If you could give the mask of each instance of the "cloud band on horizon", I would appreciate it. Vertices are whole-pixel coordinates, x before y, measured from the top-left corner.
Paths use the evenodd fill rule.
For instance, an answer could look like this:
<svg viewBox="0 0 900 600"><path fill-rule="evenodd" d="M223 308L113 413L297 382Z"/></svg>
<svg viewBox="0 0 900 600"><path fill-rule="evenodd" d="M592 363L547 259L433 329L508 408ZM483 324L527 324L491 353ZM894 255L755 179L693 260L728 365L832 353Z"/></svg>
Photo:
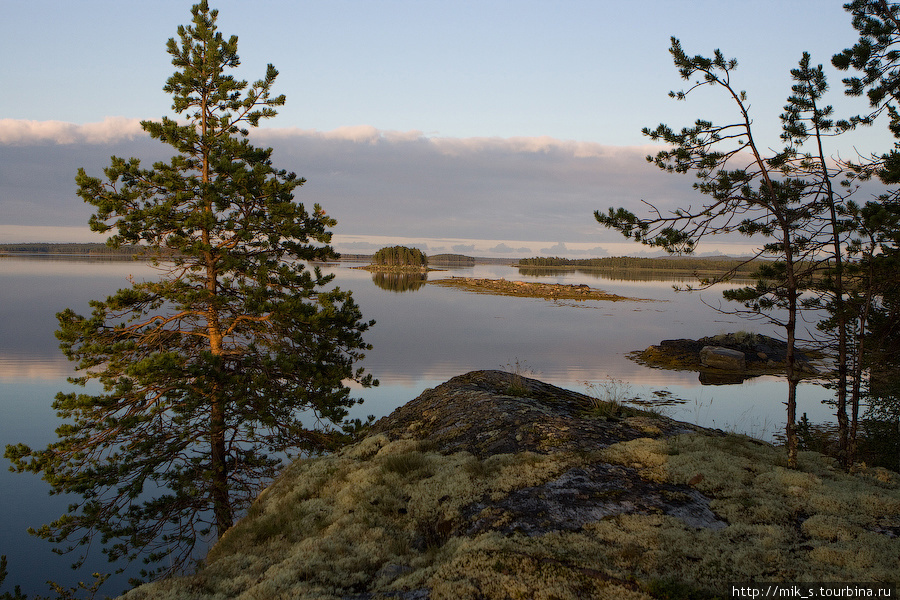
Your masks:
<svg viewBox="0 0 900 600"><path fill-rule="evenodd" d="M689 178L668 175L646 163L645 156L657 152L658 146L615 147L592 142L555 139L547 136L504 138L452 138L431 136L419 131L396 132L363 125L323 131L288 128L261 128L251 132L251 142L274 147L273 162L308 179L306 185L297 191L298 202L321 204L338 222L335 235L433 239L438 238L497 240L491 247L499 253L527 247L567 250L586 244L599 247L606 243L625 242L618 234L600 228L593 218L593 211L611 206L636 206L643 197L664 208L687 205L697 201ZM111 154L140 158L145 166L170 157L174 152L143 133L138 120L111 116L100 123L76 124L53 121L42 122L0 119L0 226L70 226L87 221L91 211L76 195L74 179L78 166L99 177ZM502 247L500 240L534 241Z"/></svg>

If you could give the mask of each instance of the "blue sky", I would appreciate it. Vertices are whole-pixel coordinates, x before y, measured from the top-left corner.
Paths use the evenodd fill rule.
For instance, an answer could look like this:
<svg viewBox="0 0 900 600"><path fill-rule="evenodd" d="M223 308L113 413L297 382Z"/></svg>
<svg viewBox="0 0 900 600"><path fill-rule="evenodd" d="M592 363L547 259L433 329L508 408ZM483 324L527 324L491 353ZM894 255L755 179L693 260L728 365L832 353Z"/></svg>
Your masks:
<svg viewBox="0 0 900 600"><path fill-rule="evenodd" d="M287 95L287 103L256 138L275 147L275 163L309 179L297 200L321 203L339 222L335 231L338 250L363 250L390 240L419 241L431 251L471 247L472 251L558 249L561 253L621 253L623 240L592 225L592 210L621 204L637 209L640 198L665 204L692 203L689 177L659 174L641 158L653 149L639 131L662 121L680 128L700 116L723 120L734 114L718 95L698 95L681 104L666 97L669 90L683 87L667 51L670 36L679 37L688 53L711 54L716 47L740 62L735 77L750 96L755 124L765 146L778 146L778 115L790 90L789 72L805 49L826 66L838 114L865 111L864 100L844 98L839 74L830 68L830 56L857 40L841 2L802 0L622 2L602 1L350 1L229 0L209 3L220 10L220 32L239 35L240 77L254 81L271 61L280 71L276 90ZM190 2L81 0L76 2L35 0L4 3L0 34L1 76L5 91L0 96L0 242L24 239L85 239L89 210L74 193L74 175L78 165L98 174L112 153L158 160L168 154L149 145L135 128L135 121L169 114L170 100L161 89L172 68L164 43L189 19ZM882 151L892 142L882 127L853 134L830 149L835 154Z"/></svg>

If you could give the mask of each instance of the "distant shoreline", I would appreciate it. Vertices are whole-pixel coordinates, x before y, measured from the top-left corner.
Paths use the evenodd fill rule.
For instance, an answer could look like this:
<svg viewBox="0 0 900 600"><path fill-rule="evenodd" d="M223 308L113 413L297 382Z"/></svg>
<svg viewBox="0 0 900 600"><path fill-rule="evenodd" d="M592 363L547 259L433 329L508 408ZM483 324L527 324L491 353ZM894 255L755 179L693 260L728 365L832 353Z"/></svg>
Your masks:
<svg viewBox="0 0 900 600"><path fill-rule="evenodd" d="M470 267L480 264L502 264L534 272L559 271L615 272L628 271L679 273L701 276L732 274L746 277L751 275L763 261L744 257L717 256L705 257L683 256L659 257L611 257L580 259L570 259L555 257L511 258L478 257L445 254L429 257L429 266L444 269L450 267ZM24 243L0 244L0 256L38 256L104 258L129 258L143 260L159 257L146 246L128 245L113 248L103 243L56 243L32 242ZM338 262L370 262L374 256L363 254L339 253Z"/></svg>
<svg viewBox="0 0 900 600"><path fill-rule="evenodd" d="M0 244L0 256L33 256L44 257L51 256L58 257L137 258L141 259L150 258L149 248L144 246L124 245L117 248L113 248L103 243L20 243L16 244Z"/></svg>

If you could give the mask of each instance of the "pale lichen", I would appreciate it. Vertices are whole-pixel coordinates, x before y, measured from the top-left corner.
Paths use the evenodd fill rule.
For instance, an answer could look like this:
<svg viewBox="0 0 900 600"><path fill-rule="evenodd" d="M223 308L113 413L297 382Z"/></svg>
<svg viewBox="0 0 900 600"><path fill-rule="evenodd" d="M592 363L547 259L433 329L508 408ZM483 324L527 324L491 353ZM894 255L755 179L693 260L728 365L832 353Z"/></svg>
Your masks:
<svg viewBox="0 0 900 600"><path fill-rule="evenodd" d="M295 462L261 495L248 514L220 540L197 575L146 585L127 594L129 599L332 599L427 590L430 599L581 598L650 598L658 582L670 582L704 594L721 593L722 581L892 581L900 570L900 479L882 470L839 471L831 460L810 451L799 454L800 469L787 469L783 449L744 436L713 434L644 437L576 451L499 453L483 456L465 451L442 453L428 440L411 437L405 426L397 438L377 434L333 455ZM518 498L539 503L544 492L583 494L572 482L598 472L618 474L620 486L652 482L634 492L656 490L674 505L702 498L719 519L717 527L690 523L678 514L652 509L596 517L567 528L523 527ZM587 504L616 500L615 482L605 481L605 494L576 499ZM631 428L655 436L651 422L640 421ZM545 517L531 511L527 517L541 521Z"/></svg>

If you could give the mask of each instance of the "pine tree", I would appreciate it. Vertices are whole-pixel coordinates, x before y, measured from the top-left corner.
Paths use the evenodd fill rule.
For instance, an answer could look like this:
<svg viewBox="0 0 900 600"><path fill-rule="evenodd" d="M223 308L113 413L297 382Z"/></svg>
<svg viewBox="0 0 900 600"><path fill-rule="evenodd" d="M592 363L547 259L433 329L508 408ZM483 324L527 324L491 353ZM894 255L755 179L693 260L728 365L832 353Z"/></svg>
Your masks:
<svg viewBox="0 0 900 600"><path fill-rule="evenodd" d="M649 217L640 217L623 208L594 213L597 221L645 244L660 247L672 253L692 253L700 239L710 235L735 233L767 239L755 257L773 259L757 268L758 285L725 291L725 298L743 303L752 318L765 318L783 328L787 342L786 373L788 383L786 433L789 465L797 465L796 391L801 375L795 352L798 318L803 306L801 295L809 287L826 245L841 243L833 238L827 211L838 201L830 182L838 174L826 168L821 144L813 154L801 152L799 146L809 139L820 142L824 129L830 128L830 108L820 109L816 102L825 88L821 70L810 67L807 53L793 73L796 82L782 118L784 150L768 155L755 138L746 93L737 89L731 79L738 61L726 59L718 49L713 57L689 56L675 37L669 50L682 78L692 83L686 91L670 92L672 98L684 101L693 90L706 86L718 89L737 110L734 122L721 125L699 118L693 126L676 131L664 124L643 131L651 140L664 142L671 147L647 159L669 173L692 173L698 178L693 187L708 199L700 205L665 214L651 204ZM771 309L782 309L784 317L778 316Z"/></svg>
<svg viewBox="0 0 900 600"><path fill-rule="evenodd" d="M900 181L900 112L897 107L900 96L900 4L883 0L853 0L843 6L852 17L852 24L859 34L857 43L834 56L832 64L842 70L854 69L857 73L844 79L845 93L850 96L867 96L870 113L850 119L856 124L872 125L880 115L887 115L889 128L895 139L894 148L845 164L854 176L865 181L875 177L889 188L877 198L861 206L850 204L846 213L847 226L854 238L848 248L855 260L848 272L848 311L854 330L852 345L851 439L854 443L858 412L862 396L867 393L868 414L894 421L895 443L900 448L900 403L897 391L900 387L896 366L896 342L900 324L897 277L900 258L900 190L896 186Z"/></svg>
<svg viewBox="0 0 900 600"><path fill-rule="evenodd" d="M270 64L263 79L249 86L228 73L239 64L236 35L226 39L217 30L217 12L204 1L192 7L192 25L180 27L166 47L177 70L165 84L178 117L141 122L147 134L175 148L175 157L145 170L138 159L112 158L103 181L78 170L78 194L97 209L89 223L95 232L115 231L109 244L143 244L161 253L159 280L136 282L104 300L93 301L89 317L67 310L58 315L60 347L79 369L72 383L100 382L103 393L59 393L53 406L66 422L57 429L58 440L39 450L22 445L7 446L6 453L16 470L40 473L55 493L81 496L63 516L33 532L68 551L100 539L110 560L141 557L151 564L166 558L168 573L185 567L199 538L209 532L220 537L278 471L284 456L330 450L355 426L345 418L355 402L345 382L352 379L366 386L377 383L353 365L369 347L361 337L368 327L349 292L324 288L332 278L305 266L310 261L334 258L328 229L336 224L317 204L310 211L292 195L305 180L272 166L272 150L251 146L247 128L275 115L285 96L271 95L277 72Z"/></svg>

